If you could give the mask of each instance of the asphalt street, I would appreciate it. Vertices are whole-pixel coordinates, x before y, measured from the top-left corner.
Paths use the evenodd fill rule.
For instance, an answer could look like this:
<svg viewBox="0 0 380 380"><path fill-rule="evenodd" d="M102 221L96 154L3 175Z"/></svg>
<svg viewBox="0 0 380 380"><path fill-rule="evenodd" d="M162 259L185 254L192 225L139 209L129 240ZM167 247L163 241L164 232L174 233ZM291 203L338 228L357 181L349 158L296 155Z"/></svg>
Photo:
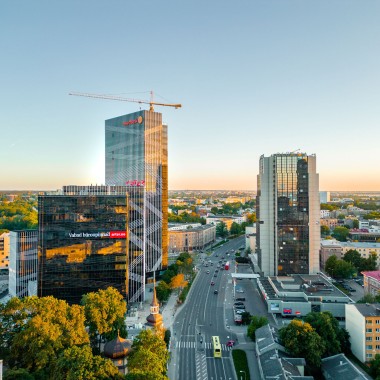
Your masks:
<svg viewBox="0 0 380 380"><path fill-rule="evenodd" d="M244 246L246 237L242 236L226 243L215 250L211 256L201 255L197 264L199 272L193 284L185 304L175 317L173 328L172 352L175 349L175 362L171 364L175 366L175 379L182 380L194 379L205 380L232 380L236 379L231 353L231 348L226 346L227 341L231 339L236 340L237 336L230 328L229 321L231 310L226 304L226 288L232 283L230 275L231 271L221 270L219 262L223 256L231 262L234 256L231 251ZM222 358L214 358L211 341L213 335L219 336L222 347ZM208 264L208 267L201 263L202 256ZM213 294L216 289L219 294ZM211 286L211 282L216 283Z"/></svg>

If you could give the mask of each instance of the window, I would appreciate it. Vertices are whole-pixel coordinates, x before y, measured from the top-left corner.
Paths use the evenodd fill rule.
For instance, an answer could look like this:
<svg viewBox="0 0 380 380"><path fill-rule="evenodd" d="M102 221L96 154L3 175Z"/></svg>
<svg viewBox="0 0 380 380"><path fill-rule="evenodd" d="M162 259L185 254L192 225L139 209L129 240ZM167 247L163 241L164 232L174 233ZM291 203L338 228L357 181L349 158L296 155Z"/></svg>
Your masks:
<svg viewBox="0 0 380 380"><path fill-rule="evenodd" d="M368 350L372 349L372 345L366 345L366 349Z"/></svg>
<svg viewBox="0 0 380 380"><path fill-rule="evenodd" d="M376 341L380 341L380 337L378 336L376 336Z"/></svg>
<svg viewBox="0 0 380 380"><path fill-rule="evenodd" d="M366 324L372 324L372 320L366 320Z"/></svg>
<svg viewBox="0 0 380 380"><path fill-rule="evenodd" d="M372 337L366 337L366 341L372 341Z"/></svg>
<svg viewBox="0 0 380 380"><path fill-rule="evenodd" d="M379 350L380 349L380 345L376 345L376 349Z"/></svg>
<svg viewBox="0 0 380 380"><path fill-rule="evenodd" d="M380 320L378 318L376 321L376 324L380 324Z"/></svg>
<svg viewBox="0 0 380 380"><path fill-rule="evenodd" d="M368 333L372 333L372 328L367 328L366 331Z"/></svg>
<svg viewBox="0 0 380 380"><path fill-rule="evenodd" d="M380 328L376 328L376 332L380 332Z"/></svg>
<svg viewBox="0 0 380 380"><path fill-rule="evenodd" d="M367 359L368 358L372 358L372 354L366 354Z"/></svg>

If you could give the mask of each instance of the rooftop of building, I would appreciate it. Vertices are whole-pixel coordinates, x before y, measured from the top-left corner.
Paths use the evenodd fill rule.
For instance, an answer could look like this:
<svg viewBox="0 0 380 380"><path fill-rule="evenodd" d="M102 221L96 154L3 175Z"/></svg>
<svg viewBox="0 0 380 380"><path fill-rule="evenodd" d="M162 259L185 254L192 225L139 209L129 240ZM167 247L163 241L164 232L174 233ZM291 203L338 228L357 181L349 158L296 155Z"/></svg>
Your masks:
<svg viewBox="0 0 380 380"><path fill-rule="evenodd" d="M185 226L183 229L174 229L180 225L177 224L173 225L169 224L168 227L168 228L170 232L178 232L178 233L190 231L199 231L206 230L211 228L215 228L216 227L212 224L208 224L199 226L194 226L188 225L187 229Z"/></svg>
<svg viewBox="0 0 380 380"><path fill-rule="evenodd" d="M341 353L333 356L322 359L322 363L321 365L323 374L327 379L342 380L366 380L367 378L347 359L345 355Z"/></svg>
<svg viewBox="0 0 380 380"><path fill-rule="evenodd" d="M354 307L365 317L373 317L380 316L380 304L361 304L357 303L355 304L350 305Z"/></svg>
<svg viewBox="0 0 380 380"><path fill-rule="evenodd" d="M372 242L341 242L334 239L322 239L320 243L322 247L326 248L328 247L332 247L361 248L363 249L368 248L380 248L380 243Z"/></svg>
<svg viewBox="0 0 380 380"><path fill-rule="evenodd" d="M272 291L268 294L267 292L268 297L284 298L288 301L307 301L304 297L296 294L302 292L308 297L327 297L344 298L348 301L349 299L346 295L328 281L322 276L318 274L294 274L289 276L276 276L268 277L268 282L264 288L267 289L268 285L272 287ZM261 277L260 279L261 283L263 284Z"/></svg>
<svg viewBox="0 0 380 380"><path fill-rule="evenodd" d="M207 215L207 218L227 218L229 219L240 218L243 216L237 215L215 215L210 213L210 214Z"/></svg>
<svg viewBox="0 0 380 380"><path fill-rule="evenodd" d="M369 271L365 272L362 272L363 275L367 277L370 277L378 281L380 281L380 271Z"/></svg>

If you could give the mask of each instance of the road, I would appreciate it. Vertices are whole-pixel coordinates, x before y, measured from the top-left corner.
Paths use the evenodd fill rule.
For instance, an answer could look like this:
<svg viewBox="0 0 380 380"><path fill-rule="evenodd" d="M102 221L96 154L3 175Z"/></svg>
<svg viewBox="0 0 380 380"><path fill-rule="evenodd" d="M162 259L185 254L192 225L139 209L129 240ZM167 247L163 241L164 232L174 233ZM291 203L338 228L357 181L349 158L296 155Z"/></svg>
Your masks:
<svg viewBox="0 0 380 380"><path fill-rule="evenodd" d="M242 236L226 243L216 249L206 260L212 260L208 267L202 266L200 262L198 264L199 272L193 284L187 300L181 311L176 316L173 327L174 337L171 348L176 350L176 362L175 379L182 380L194 379L205 380L232 380L236 379L230 348L225 345L230 338L236 340L236 334L227 329L225 324L226 316L225 304L226 296L226 287L231 280L230 271L221 270L219 261L223 255L228 260L227 253L244 245L246 237ZM214 358L210 340L213 335L219 336L222 347L222 358ZM215 278L214 274L216 269L219 269ZM214 290L218 290L218 294L214 294ZM212 280L216 285L211 285ZM235 256L231 253L231 259ZM210 273L206 274L209 269Z"/></svg>

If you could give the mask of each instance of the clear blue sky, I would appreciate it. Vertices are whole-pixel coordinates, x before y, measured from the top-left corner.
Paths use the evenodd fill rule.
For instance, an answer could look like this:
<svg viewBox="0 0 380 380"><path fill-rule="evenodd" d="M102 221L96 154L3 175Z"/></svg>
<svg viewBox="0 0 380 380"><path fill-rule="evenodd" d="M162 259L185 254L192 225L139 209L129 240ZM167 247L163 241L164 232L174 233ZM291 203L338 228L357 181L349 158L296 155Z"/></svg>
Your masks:
<svg viewBox="0 0 380 380"><path fill-rule="evenodd" d="M169 189L256 189L259 155L297 150L316 154L321 190L380 190L380 0L279 0L203 1L53 0L5 0L0 3L0 189L56 189L65 184L103 183L104 179L104 120L140 109L137 104L67 96L70 91L119 94L129 97L149 99L149 89L156 91L156 101L182 102L183 109L160 108L169 127Z"/></svg>

